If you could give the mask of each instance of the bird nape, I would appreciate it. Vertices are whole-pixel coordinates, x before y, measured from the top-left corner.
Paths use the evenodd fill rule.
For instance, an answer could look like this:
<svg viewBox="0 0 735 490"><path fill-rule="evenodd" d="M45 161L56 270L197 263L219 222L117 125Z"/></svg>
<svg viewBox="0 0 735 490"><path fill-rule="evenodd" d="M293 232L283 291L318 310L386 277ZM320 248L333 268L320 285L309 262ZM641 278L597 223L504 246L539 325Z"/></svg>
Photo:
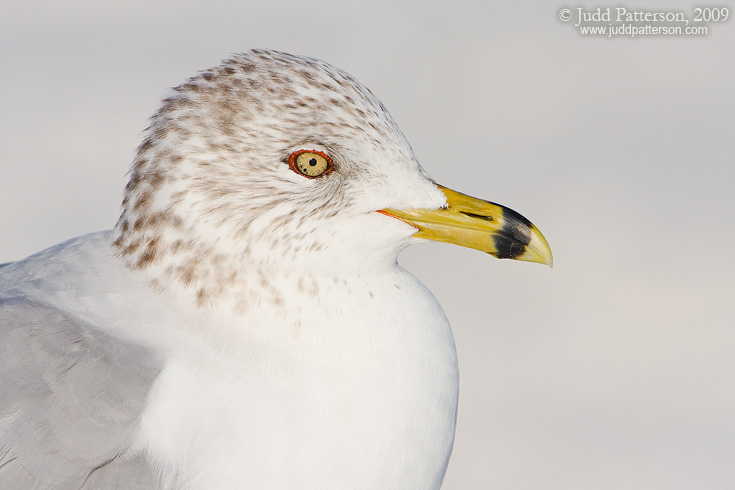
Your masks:
<svg viewBox="0 0 735 490"><path fill-rule="evenodd" d="M497 257L552 264L551 249L537 228L515 211L438 186L419 165L407 141L381 102L355 78L323 61L267 50L255 50L234 56L173 88L153 117L133 162L119 220L113 230L82 236L0 268L0 488L250 489L295 490L439 489L454 442L459 371L451 328L437 300L417 279L396 264L402 248L424 240L438 240L478 249Z"/></svg>

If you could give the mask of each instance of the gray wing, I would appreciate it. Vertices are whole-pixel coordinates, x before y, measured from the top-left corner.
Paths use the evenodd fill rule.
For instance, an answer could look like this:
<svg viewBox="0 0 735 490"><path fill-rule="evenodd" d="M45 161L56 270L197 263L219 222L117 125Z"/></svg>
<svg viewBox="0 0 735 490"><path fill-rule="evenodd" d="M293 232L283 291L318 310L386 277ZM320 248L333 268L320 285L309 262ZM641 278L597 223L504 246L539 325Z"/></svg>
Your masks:
<svg viewBox="0 0 735 490"><path fill-rule="evenodd" d="M144 347L116 338L89 325L70 312L60 310L39 300L11 290L0 295L0 489L151 489L159 487L145 456L127 453L150 387L161 368L160 361Z"/></svg>

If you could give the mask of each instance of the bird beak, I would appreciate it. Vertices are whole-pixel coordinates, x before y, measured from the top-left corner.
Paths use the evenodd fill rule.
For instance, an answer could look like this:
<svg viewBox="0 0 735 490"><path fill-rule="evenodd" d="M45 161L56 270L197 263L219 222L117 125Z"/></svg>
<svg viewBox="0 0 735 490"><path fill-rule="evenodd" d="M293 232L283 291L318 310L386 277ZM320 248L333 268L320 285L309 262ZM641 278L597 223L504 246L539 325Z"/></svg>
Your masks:
<svg viewBox="0 0 735 490"><path fill-rule="evenodd" d="M450 243L479 250L501 259L505 258L540 263L553 267L553 259L551 250L543 234L528 220L518 213L506 207L457 192L442 186L437 186L447 197L447 207L439 209L414 209L406 210L384 209L378 212L401 220L418 229L414 236L427 239Z"/></svg>

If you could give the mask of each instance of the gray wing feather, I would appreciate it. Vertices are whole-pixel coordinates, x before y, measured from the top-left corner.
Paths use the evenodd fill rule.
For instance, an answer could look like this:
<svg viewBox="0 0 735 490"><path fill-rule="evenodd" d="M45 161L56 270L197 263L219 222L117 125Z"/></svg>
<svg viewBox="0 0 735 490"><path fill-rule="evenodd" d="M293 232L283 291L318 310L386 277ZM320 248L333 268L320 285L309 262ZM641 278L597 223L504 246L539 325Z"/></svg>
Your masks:
<svg viewBox="0 0 735 490"><path fill-rule="evenodd" d="M150 465L142 455L130 454L128 450L149 390L161 367L160 360L145 347L117 338L86 323L70 312L64 311L18 292L8 291L0 297L0 451L0 489L108 489L119 488L152 489L158 486Z"/></svg>

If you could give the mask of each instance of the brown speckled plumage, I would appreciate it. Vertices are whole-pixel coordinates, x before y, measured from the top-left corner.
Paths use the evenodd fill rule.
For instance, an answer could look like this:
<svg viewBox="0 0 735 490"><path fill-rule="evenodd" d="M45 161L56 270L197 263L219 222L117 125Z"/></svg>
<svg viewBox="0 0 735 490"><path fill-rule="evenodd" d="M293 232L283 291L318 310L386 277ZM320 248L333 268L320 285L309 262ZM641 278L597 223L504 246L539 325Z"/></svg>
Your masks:
<svg viewBox="0 0 735 490"><path fill-rule="evenodd" d="M385 172L393 168L422 173L407 142L381 102L353 77L321 61L268 50L255 50L228 58L221 65L202 72L173 89L153 118L137 153L125 193L122 214L115 230L115 246L130 268L144 272L158 285L169 283L188 291L200 307L214 305L227 296L240 310L259 295L281 305L283 297L261 284L245 284L249 279L232 271L260 268L251 247L268 247L280 258L296 254L306 257L329 253L329 235L314 231L329 228L325 223L349 215L377 210L377 204L361 201L360 187L372 185L389 177ZM310 182L289 170L288 156L297 149L323 149L334 160L334 172ZM256 219L263 223L256 232L251 228ZM377 165L373 162L390 162L390 166ZM380 206L401 204L383 201Z"/></svg>

